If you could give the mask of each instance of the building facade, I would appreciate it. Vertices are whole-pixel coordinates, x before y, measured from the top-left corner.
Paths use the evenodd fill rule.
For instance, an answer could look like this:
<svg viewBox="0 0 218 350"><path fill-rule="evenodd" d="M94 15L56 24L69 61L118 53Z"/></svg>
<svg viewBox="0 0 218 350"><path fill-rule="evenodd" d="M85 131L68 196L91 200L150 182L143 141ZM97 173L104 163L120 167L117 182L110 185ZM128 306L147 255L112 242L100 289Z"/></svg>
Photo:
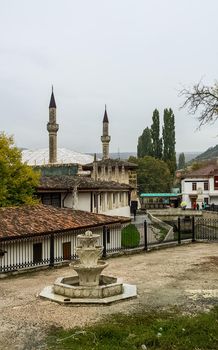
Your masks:
<svg viewBox="0 0 218 350"><path fill-rule="evenodd" d="M194 203L198 202L200 196L201 202L209 205L213 204L218 205L218 165L209 165L203 168L190 172L182 179L181 184L182 200L186 202L188 208L194 208Z"/></svg>
<svg viewBox="0 0 218 350"><path fill-rule="evenodd" d="M108 215L124 216L129 217L130 215L130 203L131 186L110 181L102 181L98 180L96 181L89 177L79 176L58 175L56 176L42 176L40 183L37 189L37 193L43 204L47 204L63 208L69 208Z"/></svg>

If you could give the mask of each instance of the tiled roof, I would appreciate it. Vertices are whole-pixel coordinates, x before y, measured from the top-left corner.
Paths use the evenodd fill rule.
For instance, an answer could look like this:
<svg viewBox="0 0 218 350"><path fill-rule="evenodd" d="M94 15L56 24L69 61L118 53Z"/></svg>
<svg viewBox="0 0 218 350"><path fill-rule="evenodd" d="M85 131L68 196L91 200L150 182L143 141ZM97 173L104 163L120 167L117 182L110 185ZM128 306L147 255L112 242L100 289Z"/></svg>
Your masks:
<svg viewBox="0 0 218 350"><path fill-rule="evenodd" d="M117 164L119 168L123 166L129 169L134 169L138 167L137 164L122 160L118 159L105 159L96 162L99 167L102 166L107 166L115 167ZM93 163L88 163L90 164L83 165L83 169L85 170L89 170L93 169Z"/></svg>
<svg viewBox="0 0 218 350"><path fill-rule="evenodd" d="M127 222L131 219L123 217L110 216L86 212L84 211L68 209L55 208L51 206L41 205L37 205L33 206L28 206L14 207L0 208L0 239L12 238L29 235L39 235L51 232L56 232L65 231L83 228L89 228L109 224L113 224L121 222Z"/></svg>
<svg viewBox="0 0 218 350"><path fill-rule="evenodd" d="M43 190L55 190L53 189L60 190L68 190L73 189L76 185L79 190L89 189L87 190L96 189L102 189L114 191L115 190L130 190L131 188L132 187L127 184L121 184L116 182L110 181L104 181L96 180L96 181L89 177L81 176L76 176L62 175L58 176L42 176L38 187L38 191Z"/></svg>
<svg viewBox="0 0 218 350"><path fill-rule="evenodd" d="M208 166L192 171L188 173L183 177L187 178L202 177L207 177L217 175L218 173L218 167L217 167L213 165L208 165Z"/></svg>

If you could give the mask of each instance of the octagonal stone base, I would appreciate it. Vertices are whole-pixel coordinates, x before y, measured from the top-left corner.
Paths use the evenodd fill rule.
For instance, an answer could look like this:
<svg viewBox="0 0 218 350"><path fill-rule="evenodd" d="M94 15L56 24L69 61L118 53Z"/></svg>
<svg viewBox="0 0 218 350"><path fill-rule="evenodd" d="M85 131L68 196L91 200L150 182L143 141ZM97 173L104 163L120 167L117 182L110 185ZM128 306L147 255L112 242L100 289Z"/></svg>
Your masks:
<svg viewBox="0 0 218 350"><path fill-rule="evenodd" d="M102 275L100 277L100 285L95 287L85 286L79 286L79 281L78 276L68 277L67 278L61 277L56 280L53 286L49 286L44 288L40 294L40 297L46 298L53 301L63 304L109 304L114 302L137 297L137 293L136 286L134 285L123 284L121 279Z"/></svg>
<svg viewBox="0 0 218 350"><path fill-rule="evenodd" d="M66 277L66 278L61 277L56 280L53 287L54 293L71 298L87 298L91 299L96 298L103 298L115 295L122 294L123 292L123 287L122 280L112 277L101 275L99 281L99 285L95 286L89 286L79 285L79 276Z"/></svg>

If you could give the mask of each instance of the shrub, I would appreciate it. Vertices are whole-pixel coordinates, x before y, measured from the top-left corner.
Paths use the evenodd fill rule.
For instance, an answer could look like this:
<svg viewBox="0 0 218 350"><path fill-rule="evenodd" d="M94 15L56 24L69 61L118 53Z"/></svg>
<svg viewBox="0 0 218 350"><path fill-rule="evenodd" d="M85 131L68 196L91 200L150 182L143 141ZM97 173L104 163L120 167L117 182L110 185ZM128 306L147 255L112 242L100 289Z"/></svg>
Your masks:
<svg viewBox="0 0 218 350"><path fill-rule="evenodd" d="M138 230L134 224L130 224L128 225L122 229L121 234L121 244L123 248L133 248L138 247L140 240L140 234Z"/></svg>

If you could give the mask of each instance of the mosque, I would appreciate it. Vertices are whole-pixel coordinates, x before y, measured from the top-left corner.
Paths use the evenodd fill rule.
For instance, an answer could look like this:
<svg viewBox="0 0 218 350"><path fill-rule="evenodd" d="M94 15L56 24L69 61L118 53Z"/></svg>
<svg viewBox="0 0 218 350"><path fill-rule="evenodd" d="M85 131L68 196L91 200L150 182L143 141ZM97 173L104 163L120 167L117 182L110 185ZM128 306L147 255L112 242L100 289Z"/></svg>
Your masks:
<svg viewBox="0 0 218 350"><path fill-rule="evenodd" d="M49 148L33 151L23 150L22 155L23 162L41 171L42 176L37 190L37 194L40 198L43 204L49 204L58 207L65 207L109 215L130 216L130 206L131 200L137 200L137 192L136 165L126 161L110 159L109 154L109 145L111 138L109 135L109 122L106 106L103 119L103 133L101 137L102 149L102 160L97 160L96 156L92 156L57 147L57 135L59 127L56 118L56 104L53 89L52 90L49 106L49 120L47 124L47 129L49 136Z"/></svg>

